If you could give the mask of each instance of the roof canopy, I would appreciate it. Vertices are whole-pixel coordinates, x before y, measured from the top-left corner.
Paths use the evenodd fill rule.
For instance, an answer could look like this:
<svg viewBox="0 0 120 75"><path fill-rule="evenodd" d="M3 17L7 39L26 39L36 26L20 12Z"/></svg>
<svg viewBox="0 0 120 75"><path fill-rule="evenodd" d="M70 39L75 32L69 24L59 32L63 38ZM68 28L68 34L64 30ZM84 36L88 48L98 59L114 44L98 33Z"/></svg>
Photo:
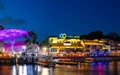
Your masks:
<svg viewBox="0 0 120 75"><path fill-rule="evenodd" d="M28 35L28 32L24 30L18 29L7 29L3 30L0 30L0 40L13 39L15 39L19 37L23 37L23 35Z"/></svg>

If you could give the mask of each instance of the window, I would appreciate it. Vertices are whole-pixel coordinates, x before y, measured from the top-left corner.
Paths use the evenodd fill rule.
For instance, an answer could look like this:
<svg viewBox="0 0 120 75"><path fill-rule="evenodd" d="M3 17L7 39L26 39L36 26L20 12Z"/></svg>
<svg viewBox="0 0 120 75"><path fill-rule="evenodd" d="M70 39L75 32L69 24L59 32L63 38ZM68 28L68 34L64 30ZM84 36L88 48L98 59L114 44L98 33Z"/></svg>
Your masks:
<svg viewBox="0 0 120 75"><path fill-rule="evenodd" d="M57 48L53 48L52 47L51 52L57 52Z"/></svg>

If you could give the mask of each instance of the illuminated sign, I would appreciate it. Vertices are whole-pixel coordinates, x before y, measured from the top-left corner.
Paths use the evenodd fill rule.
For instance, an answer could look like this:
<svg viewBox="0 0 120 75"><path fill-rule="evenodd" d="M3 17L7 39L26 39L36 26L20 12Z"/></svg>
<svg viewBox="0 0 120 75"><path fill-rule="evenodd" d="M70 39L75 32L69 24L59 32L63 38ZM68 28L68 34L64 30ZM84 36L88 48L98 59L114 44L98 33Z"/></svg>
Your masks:
<svg viewBox="0 0 120 75"><path fill-rule="evenodd" d="M60 38L64 38L64 39L68 36L64 33L62 33L58 36L60 36Z"/></svg>
<svg viewBox="0 0 120 75"><path fill-rule="evenodd" d="M81 37L79 36L74 36L74 38L79 39Z"/></svg>
<svg viewBox="0 0 120 75"><path fill-rule="evenodd" d="M65 38L63 39L67 38L71 38L80 39L80 36L68 36L64 33L62 33L58 36L61 38Z"/></svg>
<svg viewBox="0 0 120 75"><path fill-rule="evenodd" d="M72 44L70 43L64 43L64 45L70 46Z"/></svg>

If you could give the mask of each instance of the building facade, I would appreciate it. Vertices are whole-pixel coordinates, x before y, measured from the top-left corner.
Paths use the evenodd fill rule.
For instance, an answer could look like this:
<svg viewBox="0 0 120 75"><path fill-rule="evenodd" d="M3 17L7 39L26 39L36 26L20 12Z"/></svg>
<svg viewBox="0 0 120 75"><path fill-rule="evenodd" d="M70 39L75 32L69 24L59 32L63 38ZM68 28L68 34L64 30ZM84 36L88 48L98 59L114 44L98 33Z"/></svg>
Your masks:
<svg viewBox="0 0 120 75"><path fill-rule="evenodd" d="M49 37L49 42L51 46L50 46L49 50L49 54L51 54L53 56L82 56L88 54L92 53L90 54L95 54L95 51L96 52L100 52L98 53L96 53L98 56L99 53L101 53L104 54L106 50L108 50L106 46L103 42L104 41L96 40L80 40L80 37L78 36L68 36L65 34L60 34L60 37L57 37L53 36Z"/></svg>

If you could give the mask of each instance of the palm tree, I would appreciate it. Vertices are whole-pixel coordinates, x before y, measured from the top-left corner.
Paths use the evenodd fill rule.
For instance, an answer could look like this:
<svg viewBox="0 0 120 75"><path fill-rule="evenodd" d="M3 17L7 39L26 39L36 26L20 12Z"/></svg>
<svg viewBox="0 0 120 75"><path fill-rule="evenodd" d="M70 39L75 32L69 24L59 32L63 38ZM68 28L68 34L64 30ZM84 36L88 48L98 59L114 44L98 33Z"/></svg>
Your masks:
<svg viewBox="0 0 120 75"><path fill-rule="evenodd" d="M49 48L50 46L50 44L47 37L46 39L41 41L40 43L40 47L44 47L44 46Z"/></svg>
<svg viewBox="0 0 120 75"><path fill-rule="evenodd" d="M28 31L28 35L32 38L32 43L36 43L37 42L37 38L36 34L32 31L30 31L29 33Z"/></svg>
<svg viewBox="0 0 120 75"><path fill-rule="evenodd" d="M23 35L26 39L24 43L27 44L29 44L34 43L32 44L36 43L37 43L37 38L36 34L32 31L30 31L29 30L28 35L29 36Z"/></svg>
<svg viewBox="0 0 120 75"><path fill-rule="evenodd" d="M28 32L28 36L27 35L23 35L26 39L24 43L27 47L26 51L23 53L26 54L28 50L31 48L30 46L33 44L37 43L37 37L36 34L33 31L30 31ZM30 47L30 48L29 48Z"/></svg>

